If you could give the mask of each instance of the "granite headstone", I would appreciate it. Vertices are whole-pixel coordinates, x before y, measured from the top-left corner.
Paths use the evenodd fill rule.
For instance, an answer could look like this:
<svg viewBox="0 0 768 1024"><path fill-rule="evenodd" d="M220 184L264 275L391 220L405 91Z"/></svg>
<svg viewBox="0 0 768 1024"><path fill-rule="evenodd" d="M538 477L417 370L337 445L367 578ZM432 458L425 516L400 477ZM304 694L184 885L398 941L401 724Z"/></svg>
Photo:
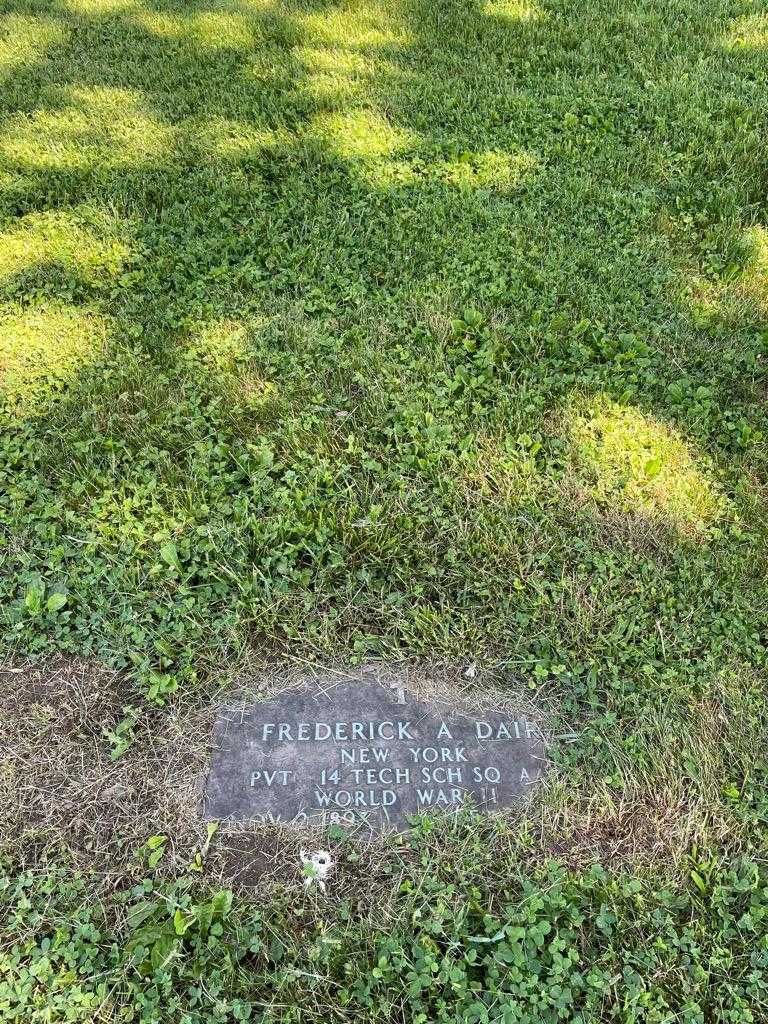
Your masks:
<svg viewBox="0 0 768 1024"><path fill-rule="evenodd" d="M540 777L544 761L544 743L538 725L522 715L454 710L445 702L418 699L402 688L362 678L334 685L324 682L306 683L272 698L222 708L214 727L212 761L204 798L206 818L308 825L339 825L375 831L391 826L406 829L409 817L423 812L454 811L467 804L489 812L511 806L525 796Z"/></svg>

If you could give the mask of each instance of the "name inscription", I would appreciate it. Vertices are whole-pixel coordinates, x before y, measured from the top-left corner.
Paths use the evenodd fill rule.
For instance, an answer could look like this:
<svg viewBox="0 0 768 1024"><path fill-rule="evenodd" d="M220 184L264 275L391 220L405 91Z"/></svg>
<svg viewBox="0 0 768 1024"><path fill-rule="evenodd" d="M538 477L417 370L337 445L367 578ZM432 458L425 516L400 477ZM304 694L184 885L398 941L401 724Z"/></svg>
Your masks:
<svg viewBox="0 0 768 1024"><path fill-rule="evenodd" d="M212 763L203 807L208 818L313 825L337 824L378 830L387 825L407 827L409 816L432 810L452 811L467 804L490 812L516 803L540 777L545 752L538 725L524 717L489 713L475 717L416 699L399 687L391 688L364 679L327 688L311 683L267 701L222 710L214 728Z"/></svg>

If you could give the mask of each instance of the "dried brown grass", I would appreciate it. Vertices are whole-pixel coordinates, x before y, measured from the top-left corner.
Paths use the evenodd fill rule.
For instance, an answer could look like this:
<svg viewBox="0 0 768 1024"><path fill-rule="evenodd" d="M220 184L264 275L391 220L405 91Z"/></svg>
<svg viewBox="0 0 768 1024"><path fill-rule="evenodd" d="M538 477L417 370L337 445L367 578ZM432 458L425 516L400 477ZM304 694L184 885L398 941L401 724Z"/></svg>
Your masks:
<svg viewBox="0 0 768 1024"><path fill-rule="evenodd" d="M319 671L331 685L348 677L347 670L296 663L287 667L253 665L226 685L186 695L167 708L157 709L142 703L122 675L75 659L60 658L41 666L11 666L0 670L0 727L4 741L0 770L0 859L32 868L64 856L77 868L89 870L103 887L115 887L147 873L139 851L150 835L166 835L166 853L157 869L168 876L184 871L207 838L201 803L208 766L211 730L219 704L274 695ZM674 863L703 833L731 845L731 825L681 786L627 786L619 796L604 785L575 786L552 769L530 805L468 827L461 819L440 823L425 847L447 867L469 857L479 829L490 863L509 864L513 846L529 863L557 858L576 868L595 861L615 867ZM300 847L329 847L335 860L334 892L382 912L393 899L408 864L425 856L424 836L419 850L407 835L373 842L331 841L323 832L300 833L286 826L222 823L203 865L206 876L245 891L271 884L301 886ZM397 682L422 699L451 702L452 707L476 713L482 709L524 711L548 729L542 692L527 699L487 668L470 681L456 665L368 667L383 682ZM128 709L136 716L132 742L120 757L112 758L110 737Z"/></svg>
<svg viewBox="0 0 768 1024"><path fill-rule="evenodd" d="M76 865L97 865L105 871L130 869L137 849L153 834L167 834L171 863L184 858L205 833L196 810L205 769L205 742L210 722L210 708L188 701L165 712L138 710L131 744L121 757L112 759L109 735L138 701L121 675L76 659L59 658L45 665L34 667L8 667L0 671L0 725L4 739L2 774L4 798L0 807L0 853L26 863L39 863L64 850Z"/></svg>

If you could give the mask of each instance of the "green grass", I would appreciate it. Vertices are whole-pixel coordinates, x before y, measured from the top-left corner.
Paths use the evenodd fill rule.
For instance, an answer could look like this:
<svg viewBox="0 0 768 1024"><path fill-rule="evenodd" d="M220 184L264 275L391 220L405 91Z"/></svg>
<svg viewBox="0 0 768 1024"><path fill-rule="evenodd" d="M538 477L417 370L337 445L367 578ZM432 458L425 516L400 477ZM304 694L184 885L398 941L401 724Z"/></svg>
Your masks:
<svg viewBox="0 0 768 1024"><path fill-rule="evenodd" d="M0 10L0 657L19 661L66 653L124 670L164 708L257 658L478 660L500 677L517 676L555 712L555 729L577 739L553 750L556 777L532 819L552 821L551 847L566 824L599 832L633 806L684 823L657 870L691 889L690 841L723 865L744 854L764 864L768 817L766 735L768 240L768 7L748 0L525 1L521 0L303 0L1 0ZM675 960L663 1008L627 1008L613 980L597 1005L578 997L583 1021L749 1021L719 974L715 999L699 1012L679 985L687 969ZM745 962L730 924L726 939L687 889L673 913ZM418 1019L391 978L370 1019ZM649 936L666 901L659 890L629 916ZM425 1019L475 1020L448 987L443 1018L431 1002ZM615 932L604 943L628 971L634 945ZM738 997L765 1018L765 989ZM331 991L323 988L316 1019L332 1020Z"/></svg>
<svg viewBox="0 0 768 1024"><path fill-rule="evenodd" d="M768 878L752 861L743 860L726 869L712 864L700 891L681 892L627 876L612 878L598 867L575 877L554 865L521 876L510 863L491 862L479 841L464 849L475 870L456 873L456 864L427 847L417 869L406 872L393 899L366 920L354 919L346 899L334 911L298 906L281 893L263 910L222 890L197 903L188 881L158 890L150 882L123 891L115 902L124 924L119 936L100 906L84 903L85 888L55 870L37 878L22 874L7 893L6 908L21 953L7 958L0 982L0 1007L9 1021L205 1021L324 1022L331 1020L553 1024L557 1021L618 1021L699 1024L713 1020L741 1024L763 1020L768 992L766 973L766 906ZM48 942L24 939L44 933Z"/></svg>

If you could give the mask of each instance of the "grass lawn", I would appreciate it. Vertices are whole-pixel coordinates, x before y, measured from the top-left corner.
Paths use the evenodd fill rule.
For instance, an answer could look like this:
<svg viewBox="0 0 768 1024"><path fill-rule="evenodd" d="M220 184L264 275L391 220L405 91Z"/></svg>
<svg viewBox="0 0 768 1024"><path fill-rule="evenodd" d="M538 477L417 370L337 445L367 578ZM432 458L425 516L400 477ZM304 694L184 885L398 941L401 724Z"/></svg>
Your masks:
<svg viewBox="0 0 768 1024"><path fill-rule="evenodd" d="M0 0L0 662L0 744L0 1018L16 1022L414 1022L757 1024L768 1020L768 415L768 4L749 0ZM332 837L340 871L327 899L305 893L298 875L249 893L230 882L215 837L184 841L150 815L139 840L111 836L108 855L74 834L71 807L54 818L36 815L27 783L63 740L83 772L99 757L171 757L176 727L250 667L276 657L297 664L399 661L457 672L476 659L482 681L523 689L548 712L554 738L549 782L517 822L424 822L408 837L372 851Z"/></svg>

